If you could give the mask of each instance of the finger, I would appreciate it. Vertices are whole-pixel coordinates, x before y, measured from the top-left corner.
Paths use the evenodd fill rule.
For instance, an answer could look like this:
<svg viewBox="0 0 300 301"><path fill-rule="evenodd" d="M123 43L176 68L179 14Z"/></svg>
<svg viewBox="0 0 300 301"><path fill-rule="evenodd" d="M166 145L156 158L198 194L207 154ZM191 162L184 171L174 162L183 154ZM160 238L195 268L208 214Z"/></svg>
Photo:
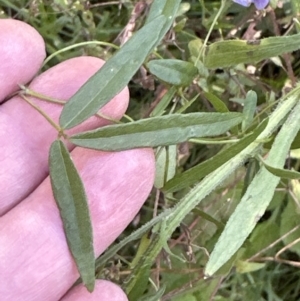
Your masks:
<svg viewBox="0 0 300 301"><path fill-rule="evenodd" d="M1 65L0 74L0 103L9 94L19 89L19 84L25 84L30 81L40 68L45 57L45 47L43 39L35 29L26 23L20 21L9 19L0 19L0 67Z"/></svg>
<svg viewBox="0 0 300 301"><path fill-rule="evenodd" d="M13 300L31 301L42 300L56 301L63 296L79 276L74 262L69 252L58 210L52 196L49 179L47 178L30 196L0 219L0 268L1 278L0 295L4 301ZM154 178L154 160L153 151L149 149L142 149L111 153L76 148L72 151L72 156L85 185L90 208L94 237L94 249L97 256L107 248L124 229L137 213L150 192Z"/></svg>
<svg viewBox="0 0 300 301"><path fill-rule="evenodd" d="M36 186L44 180L48 173L48 151L51 143L57 136L57 132L46 120L43 116L31 107L20 97L16 96L1 106L0 119L0 187L1 191L0 210L0 216L4 214L32 192ZM68 60L50 69L32 81L30 89L45 95L62 100L68 100L104 63L104 61L93 57L81 57ZM126 87L104 107L101 110L102 113L116 119L120 118L124 113L128 105L129 94ZM35 99L34 102L41 108L57 123L62 108L62 105L47 102ZM108 124L108 120L93 117L76 128L72 131L81 131Z"/></svg>
<svg viewBox="0 0 300 301"><path fill-rule="evenodd" d="M96 281L95 289L92 294L88 292L86 288L81 284L71 289L60 301L126 301L128 300L124 292L116 285L110 282L102 280Z"/></svg>

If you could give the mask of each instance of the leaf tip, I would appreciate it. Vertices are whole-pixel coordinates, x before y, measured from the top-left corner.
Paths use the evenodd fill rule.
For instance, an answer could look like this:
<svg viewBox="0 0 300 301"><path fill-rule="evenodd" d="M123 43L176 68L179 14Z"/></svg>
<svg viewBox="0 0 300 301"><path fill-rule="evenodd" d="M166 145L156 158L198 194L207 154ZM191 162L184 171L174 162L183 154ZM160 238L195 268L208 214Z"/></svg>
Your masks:
<svg viewBox="0 0 300 301"><path fill-rule="evenodd" d="M89 282L84 284L87 290L91 293L94 291L95 285L95 277L93 280L89 281Z"/></svg>

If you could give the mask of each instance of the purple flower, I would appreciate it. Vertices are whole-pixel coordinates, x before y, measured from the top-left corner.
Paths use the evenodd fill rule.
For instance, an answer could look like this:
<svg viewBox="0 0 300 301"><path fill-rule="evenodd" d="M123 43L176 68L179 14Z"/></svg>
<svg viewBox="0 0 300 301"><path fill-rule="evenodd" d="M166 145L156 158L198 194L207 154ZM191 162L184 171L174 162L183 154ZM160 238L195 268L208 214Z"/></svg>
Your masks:
<svg viewBox="0 0 300 301"><path fill-rule="evenodd" d="M234 2L244 6L250 6L251 3L255 3L253 4L257 7L256 8L260 10L265 8L268 4L271 1L269 0L233 0Z"/></svg>

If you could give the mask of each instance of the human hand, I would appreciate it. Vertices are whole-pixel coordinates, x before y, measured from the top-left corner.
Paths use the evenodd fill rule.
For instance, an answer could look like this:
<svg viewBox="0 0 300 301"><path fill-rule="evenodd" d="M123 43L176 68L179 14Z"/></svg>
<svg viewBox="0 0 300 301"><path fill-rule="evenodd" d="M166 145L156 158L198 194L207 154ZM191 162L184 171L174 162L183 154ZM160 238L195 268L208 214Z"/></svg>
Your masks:
<svg viewBox="0 0 300 301"><path fill-rule="evenodd" d="M70 300L127 300L125 295L118 286L107 281L98 280L94 291L91 295L82 285L72 289L64 296L79 276L78 272L67 245L58 209L53 198L48 173L48 153L51 142L57 138L57 132L45 119L19 96L15 96L0 105L0 196L0 280L0 300L45 301ZM142 149L111 153L75 148L71 154L84 183L89 201L94 237L94 247L96 256L102 253L124 229L137 213L151 190L154 176L154 157L151 149ZM40 67L45 56L44 43L39 34L27 24L13 20L0 20L0 102L13 92L18 90L18 85L28 83ZM104 62L97 58L89 57L80 57L65 61L36 77L29 86L32 90L56 99L67 100L102 66ZM113 118L120 118L127 108L129 96L125 88L109 103L101 109L102 113ZM58 121L61 105L33 99L35 103L51 116L53 120ZM77 132L105 125L107 121L93 116L81 125L71 130ZM69 145L70 150L74 147Z"/></svg>

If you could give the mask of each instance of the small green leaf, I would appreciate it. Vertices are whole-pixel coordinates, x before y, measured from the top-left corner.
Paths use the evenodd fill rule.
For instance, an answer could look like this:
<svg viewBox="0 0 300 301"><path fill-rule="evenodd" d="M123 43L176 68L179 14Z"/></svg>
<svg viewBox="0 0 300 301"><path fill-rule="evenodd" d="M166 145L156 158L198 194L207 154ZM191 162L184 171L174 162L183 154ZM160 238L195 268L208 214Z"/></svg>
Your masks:
<svg viewBox="0 0 300 301"><path fill-rule="evenodd" d="M156 169L155 167L156 172L154 184L154 188L155 187L159 189L163 187L166 182L174 177L176 171L177 161L177 149L176 145L171 145L168 147L164 147L160 148L157 155L156 156Z"/></svg>
<svg viewBox="0 0 300 301"><path fill-rule="evenodd" d="M224 112L229 112L228 108L227 107L223 101L213 94L209 92L204 92L204 95L207 99L212 105L216 111L221 113Z"/></svg>
<svg viewBox="0 0 300 301"><path fill-rule="evenodd" d="M125 124L120 124L107 126L91 131L74 135L70 137L71 142L79 146L100 150L113 151L144 147L151 147L171 145L183 142L191 138L197 137L216 136L225 133L232 127L242 122L244 116L240 113L201 113L177 114L155 117L141 120Z"/></svg>
<svg viewBox="0 0 300 301"><path fill-rule="evenodd" d="M245 167L247 168L246 173L244 179L243 187L242 191L242 195L244 195L253 179L260 169L261 165L260 167L259 161L255 158L250 158L247 163Z"/></svg>
<svg viewBox="0 0 300 301"><path fill-rule="evenodd" d="M199 52L203 46L202 40L197 38L197 39L192 40L188 43L188 47L191 55L192 56L196 58L198 57L199 53Z"/></svg>
<svg viewBox="0 0 300 301"><path fill-rule="evenodd" d="M257 96L256 92L251 90L247 93L246 98L244 102L243 113L245 116L245 118L242 124L242 130L245 131L251 126L256 110L257 102Z"/></svg>
<svg viewBox="0 0 300 301"><path fill-rule="evenodd" d="M271 37L260 40L253 41L235 40L231 40L216 42L208 46L205 59L205 64L207 68L218 68L227 67L243 63L255 63L265 59L297 50L300 48L300 34L294 34L296 35Z"/></svg>
<svg viewBox="0 0 300 301"><path fill-rule="evenodd" d="M264 263L249 262L240 260L238 260L235 266L236 266L236 271L239 273L247 273L251 272L256 271L265 267L266 264Z"/></svg>
<svg viewBox="0 0 300 301"><path fill-rule="evenodd" d="M147 65L151 73L161 80L172 85L179 86L189 86L199 71L197 69L193 64L189 62L173 59L162 59L160 60L154 60L150 61Z"/></svg>
<svg viewBox="0 0 300 301"><path fill-rule="evenodd" d="M52 143L50 150L49 159L50 178L54 197L58 206L63 223L64 229L68 244L70 250L76 263L78 269L83 282L89 291L93 291L95 283L95 260L93 246L93 241L92 228L87 201L83 184L70 156L68 151L61 141L57 140Z"/></svg>
<svg viewBox="0 0 300 301"><path fill-rule="evenodd" d="M115 55L105 63L103 67L85 83L73 97L65 105L60 116L60 124L63 128L68 129L73 127L79 124L94 114L124 88L128 83L157 43L160 32L165 25L166 19L164 16L160 16L150 22L133 35Z"/></svg>
<svg viewBox="0 0 300 301"><path fill-rule="evenodd" d="M155 107L152 112L151 111L150 117L159 116L163 115L165 112L165 110L170 103L174 98L175 94L177 91L175 87L174 86L170 88L160 101Z"/></svg>
<svg viewBox="0 0 300 301"><path fill-rule="evenodd" d="M261 132L265 129L268 123L268 119L266 119L257 127L253 133L248 135L233 145L225 149L213 157L202 163L188 170L183 173L176 176L171 180L164 185L163 191L167 193L177 191L186 187L188 187L196 183L211 172L219 167L233 157L239 153L257 138Z"/></svg>
<svg viewBox="0 0 300 301"><path fill-rule="evenodd" d="M261 161L267 170L274 175L281 178L286 179L299 179L300 177L300 173L296 171L289 170L278 168L276 168L268 164L262 160Z"/></svg>

